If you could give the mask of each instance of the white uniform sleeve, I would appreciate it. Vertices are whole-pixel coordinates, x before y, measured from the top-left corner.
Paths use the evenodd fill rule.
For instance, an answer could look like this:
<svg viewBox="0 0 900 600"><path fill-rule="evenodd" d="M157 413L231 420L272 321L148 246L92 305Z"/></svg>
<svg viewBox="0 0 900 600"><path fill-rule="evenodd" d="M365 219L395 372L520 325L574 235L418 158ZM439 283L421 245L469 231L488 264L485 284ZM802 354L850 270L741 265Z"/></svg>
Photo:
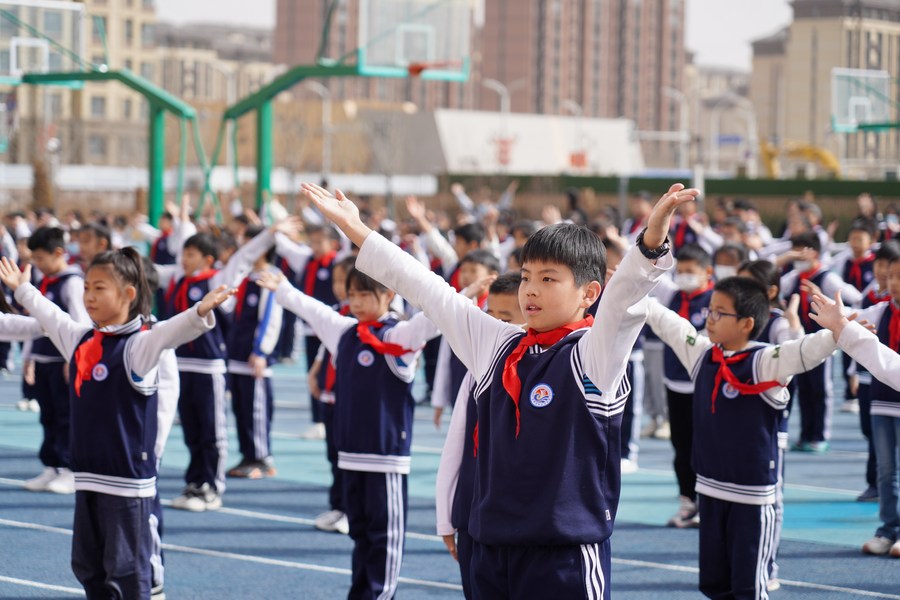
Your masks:
<svg viewBox="0 0 900 600"><path fill-rule="evenodd" d="M435 226L424 236L426 247L431 254L440 261L446 276L449 277L450 273L455 269L460 259L452 245L447 241Z"/></svg>
<svg viewBox="0 0 900 600"><path fill-rule="evenodd" d="M35 338L44 337L43 329L39 321L33 317L10 314L0 314L0 341L9 342L16 341L29 342ZM23 361L25 358L25 351L23 347Z"/></svg>
<svg viewBox="0 0 900 600"><path fill-rule="evenodd" d="M431 399L431 407L448 407L451 403L451 380L450 367L452 351L444 338L440 343L432 388Z"/></svg>
<svg viewBox="0 0 900 600"><path fill-rule="evenodd" d="M71 359L75 349L85 334L92 329L92 325L78 322L51 301L43 296L33 285L26 283L18 287L14 295L16 299L29 313L33 317L40 322L41 326L54 345L67 360Z"/></svg>
<svg viewBox="0 0 900 600"><path fill-rule="evenodd" d="M795 340L802 338L804 334L802 327L796 330L791 329L787 318L779 318L774 323L770 331L770 341L774 344L782 344L788 341Z"/></svg>
<svg viewBox="0 0 900 600"><path fill-rule="evenodd" d="M475 384L471 374L467 373L461 385L451 417L438 468L436 480L436 494L435 499L437 527L437 535L452 535L456 531L451 522L451 513L465 446L465 434L467 423L467 404L469 395Z"/></svg>
<svg viewBox="0 0 900 600"><path fill-rule="evenodd" d="M14 263L18 263L19 257L18 249L14 240L7 229L3 230L2 240L0 240L0 245L2 245L2 254Z"/></svg>
<svg viewBox="0 0 900 600"><path fill-rule="evenodd" d="M235 288L251 271L255 262L269 250L274 244L275 240L271 231L267 229L257 235L242 246L235 252L224 267L210 279L210 289L214 289L224 284Z"/></svg>
<svg viewBox="0 0 900 600"><path fill-rule="evenodd" d="M283 312L282 306L278 304L273 293L267 289L263 289L260 295L259 304L259 325L254 337L254 353L258 352L260 356L267 356L273 352L280 336Z"/></svg>
<svg viewBox="0 0 900 600"><path fill-rule="evenodd" d="M286 309L297 315L311 326L316 336L334 357L337 353L337 347L341 337L350 327L354 327L358 321L354 318L341 315L329 306L314 298L308 297L285 280L280 283L276 291L276 301Z"/></svg>
<svg viewBox="0 0 900 600"><path fill-rule="evenodd" d="M900 355L887 346L881 344L877 336L858 323L850 322L842 331L838 341L839 347L871 373L874 378L896 390L900 390Z"/></svg>
<svg viewBox="0 0 900 600"><path fill-rule="evenodd" d="M798 340L790 341L780 345L767 347L762 353L759 364L759 375L761 381L777 381L786 386L792 376L811 370L825 361L837 348L830 330L822 330L812 334L805 335Z"/></svg>
<svg viewBox="0 0 900 600"><path fill-rule="evenodd" d="M478 380L488 371L502 343L521 332L520 328L497 320L484 313L468 299L455 292L449 284L406 253L378 234L371 234L363 242L356 264L357 268L400 294L432 320L447 340L450 346L466 367Z"/></svg>
<svg viewBox="0 0 900 600"><path fill-rule="evenodd" d="M862 302L863 297L860 291L853 285L843 281L841 277L833 272L828 272L824 278L821 287L824 294L830 298L834 298L836 292L840 289L843 302L848 306L856 305Z"/></svg>
<svg viewBox="0 0 900 600"><path fill-rule="evenodd" d="M61 297L68 307L68 313L75 321L83 324L92 325L92 322L85 308L83 299L84 295L84 279L79 276L72 276L65 280L60 291Z"/></svg>
<svg viewBox="0 0 900 600"><path fill-rule="evenodd" d="M284 258L292 270L299 274L303 272L307 264L313 255L312 249L307 245L299 244L288 238L285 234L279 232L275 234L275 244L278 255Z"/></svg>
<svg viewBox="0 0 900 600"><path fill-rule="evenodd" d="M180 264L162 265L153 263L158 276L159 289L167 291L171 284L183 275L183 269Z"/></svg>
<svg viewBox="0 0 900 600"><path fill-rule="evenodd" d="M161 458L170 432L173 425L180 393L180 379L174 350L169 349L161 352L159 364L158 399L158 429L155 450L157 461Z"/></svg>
<svg viewBox="0 0 900 600"><path fill-rule="evenodd" d="M426 343L441 334L440 332L431 320L424 313L420 312L414 315L408 320L398 322L395 326L385 333L384 340L390 343L394 343L411 350L415 352L421 351Z"/></svg>
<svg viewBox="0 0 900 600"><path fill-rule="evenodd" d="M692 373L696 364L707 350L713 345L707 337L699 334L692 324L669 309L654 301L647 301L648 307L648 314L647 323L661 340L671 348L688 373Z"/></svg>
<svg viewBox="0 0 900 600"><path fill-rule="evenodd" d="M604 291L597 309L597 315L592 328L577 342L585 374L605 396L605 403L613 403L624 375L630 353L647 318L647 301L641 302L655 286L657 281L673 263L671 255L662 256L655 265L640 253L637 248L631 248L626 255Z"/></svg>
<svg viewBox="0 0 900 600"><path fill-rule="evenodd" d="M132 375L142 378L158 366L161 354L167 349L173 349L195 339L215 326L216 322L214 315L215 311L211 311L204 318L199 315L198 304L171 318L156 324L152 329L135 334L134 341L130 344L127 359Z"/></svg>

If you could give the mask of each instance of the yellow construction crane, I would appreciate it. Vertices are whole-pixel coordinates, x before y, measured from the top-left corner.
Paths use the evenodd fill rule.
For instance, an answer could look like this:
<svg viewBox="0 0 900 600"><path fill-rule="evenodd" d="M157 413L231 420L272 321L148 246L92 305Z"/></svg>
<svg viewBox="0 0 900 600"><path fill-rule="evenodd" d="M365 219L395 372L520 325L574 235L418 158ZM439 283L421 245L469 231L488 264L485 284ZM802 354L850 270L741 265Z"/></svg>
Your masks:
<svg viewBox="0 0 900 600"><path fill-rule="evenodd" d="M833 153L822 147L804 143L788 142L782 149L769 142L763 140L760 144L760 157L768 178L776 179L780 177L781 171L780 164L778 159L779 155L791 159L815 162L826 169L836 178L841 178L841 169L839 160Z"/></svg>

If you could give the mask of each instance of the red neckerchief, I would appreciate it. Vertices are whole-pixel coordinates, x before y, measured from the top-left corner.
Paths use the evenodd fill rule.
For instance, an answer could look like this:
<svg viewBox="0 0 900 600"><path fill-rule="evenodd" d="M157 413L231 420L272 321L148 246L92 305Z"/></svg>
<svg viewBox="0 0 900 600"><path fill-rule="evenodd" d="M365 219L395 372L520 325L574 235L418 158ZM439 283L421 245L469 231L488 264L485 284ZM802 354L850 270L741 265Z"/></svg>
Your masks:
<svg viewBox="0 0 900 600"><path fill-rule="evenodd" d="M871 289L867 295L868 299L873 305L888 301L892 298L886 290L881 296L875 289Z"/></svg>
<svg viewBox="0 0 900 600"><path fill-rule="evenodd" d="M156 239L151 249L151 259L155 264L159 249L159 245L169 237L171 233L171 230L162 232L160 236Z"/></svg>
<svg viewBox="0 0 900 600"><path fill-rule="evenodd" d="M52 276L45 276L41 281L39 290L41 294L45 296L47 289L50 285L55 283L60 280L59 276L50 277Z"/></svg>
<svg viewBox="0 0 900 600"><path fill-rule="evenodd" d="M689 226L686 218L682 217L676 225L675 228L675 240L674 244L675 248L680 248L684 244L686 235L689 228Z"/></svg>
<svg viewBox="0 0 900 600"><path fill-rule="evenodd" d="M891 315L889 329L889 346L896 352L900 352L900 310L894 302L890 302Z"/></svg>
<svg viewBox="0 0 900 600"><path fill-rule="evenodd" d="M680 292L681 296L681 303L678 314L685 319L690 319L690 302L695 298L707 292L713 288L713 283L709 280L706 286L701 289L696 290L692 292Z"/></svg>
<svg viewBox="0 0 900 600"><path fill-rule="evenodd" d="M646 222L646 217L639 220L634 218L629 231L630 234L634 234L644 227L644 225Z"/></svg>
<svg viewBox="0 0 900 600"><path fill-rule="evenodd" d="M240 319L247 291L247 288L250 280L248 276L241 283L236 294L235 315L235 322Z"/></svg>
<svg viewBox="0 0 900 600"><path fill-rule="evenodd" d="M462 290L459 283L460 270L458 266L451 275L449 282L452 287L458 292Z"/></svg>
<svg viewBox="0 0 900 600"><path fill-rule="evenodd" d="M377 321L367 321L357 323L357 333L361 342L370 346L380 355L400 356L415 351L404 348L397 344L385 342L379 339L371 330L383 328L384 323Z"/></svg>
<svg viewBox="0 0 900 600"><path fill-rule="evenodd" d="M332 251L324 255L320 258L312 258L307 264L304 283L304 292L307 296L314 297L315 285L319 268L328 268L336 256L336 251Z"/></svg>
<svg viewBox="0 0 900 600"><path fill-rule="evenodd" d="M489 293L490 292L487 292L477 299L477 305L480 309L484 310L487 304Z"/></svg>
<svg viewBox="0 0 900 600"><path fill-rule="evenodd" d="M747 358L751 354L747 353L737 354L726 358L720 346L713 346L711 358L713 362L719 365L716 375L714 387L712 393L712 399L711 412L715 415L715 406L719 388L723 379L743 395L752 395L759 394L775 387L782 386L778 381L765 381L754 384L741 383L730 369L728 365L740 362Z"/></svg>
<svg viewBox="0 0 900 600"><path fill-rule="evenodd" d="M323 391L333 391L336 380L336 372L333 364L331 360L327 360L326 363L325 386ZM337 312L343 316L349 315L350 310L348 304L342 304Z"/></svg>
<svg viewBox="0 0 900 600"><path fill-rule="evenodd" d="M809 320L810 307L809 294L801 286L799 287L800 293L800 314L801 318L808 322ZM817 263L813 268L808 271L799 274L799 281L800 285L804 281L808 281L819 271L820 267Z"/></svg>
<svg viewBox="0 0 900 600"><path fill-rule="evenodd" d="M189 308L189 302L188 293L190 286L199 282L208 280L216 274L218 270L208 269L201 272L195 276L182 278L181 282L176 283L174 278L166 295L167 303L172 302L174 297L174 305L176 312L183 312Z"/></svg>
<svg viewBox="0 0 900 600"><path fill-rule="evenodd" d="M593 316L589 315L585 319L545 332L538 332L533 329L529 329L525 336L520 339L518 345L508 357L505 363L502 375L502 385L514 402L516 418L516 437L518 437L520 426L520 415L519 404L521 392L521 383L516 367L529 348L535 345L546 346L552 346L571 333L576 330L592 326L593 322Z"/></svg>
<svg viewBox="0 0 900 600"><path fill-rule="evenodd" d="M103 353L102 342L106 334L95 328L93 337L89 340L78 347L75 353L74 358L76 365L76 375L74 385L76 396L80 397L81 388L84 381L90 381L92 378L92 372L97 363L102 359Z"/></svg>
<svg viewBox="0 0 900 600"><path fill-rule="evenodd" d="M869 252L862 258L857 260L855 259L850 259L850 269L848 275L848 282L858 289L863 288L862 273L861 265L873 262L875 258L873 253Z"/></svg>

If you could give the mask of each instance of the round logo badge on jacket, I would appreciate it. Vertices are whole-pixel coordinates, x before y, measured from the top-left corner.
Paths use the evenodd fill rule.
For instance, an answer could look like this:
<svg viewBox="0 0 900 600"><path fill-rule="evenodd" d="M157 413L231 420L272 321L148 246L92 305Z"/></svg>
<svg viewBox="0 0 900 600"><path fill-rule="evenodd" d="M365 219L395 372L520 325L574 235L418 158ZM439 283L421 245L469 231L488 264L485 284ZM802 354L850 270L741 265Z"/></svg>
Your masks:
<svg viewBox="0 0 900 600"><path fill-rule="evenodd" d="M552 388L546 384L538 384L530 391L530 403L537 408L543 408L550 404L553 399L554 394Z"/></svg>
<svg viewBox="0 0 900 600"><path fill-rule="evenodd" d="M246 298L246 304L251 307L253 307L257 306L259 302L259 298L258 295L254 294L249 294Z"/></svg>
<svg viewBox="0 0 900 600"><path fill-rule="evenodd" d="M374 362L374 354L368 350L364 350L359 353L358 357L358 361L361 366L367 367L371 366Z"/></svg>
<svg viewBox="0 0 900 600"><path fill-rule="evenodd" d="M94 381L102 382L107 378L109 373L107 367L102 363L97 363L93 368L91 374Z"/></svg>
<svg viewBox="0 0 900 600"><path fill-rule="evenodd" d="M727 398L732 399L737 398L740 394L739 390L729 383L726 383L723 388L723 395Z"/></svg>
<svg viewBox="0 0 900 600"><path fill-rule="evenodd" d="M202 299L203 295L202 290L198 287L193 287L189 289L188 295L189 299L196 302Z"/></svg>
<svg viewBox="0 0 900 600"><path fill-rule="evenodd" d="M330 273L328 269L326 268L320 268L317 273L317 278L321 281L326 281L329 277Z"/></svg>

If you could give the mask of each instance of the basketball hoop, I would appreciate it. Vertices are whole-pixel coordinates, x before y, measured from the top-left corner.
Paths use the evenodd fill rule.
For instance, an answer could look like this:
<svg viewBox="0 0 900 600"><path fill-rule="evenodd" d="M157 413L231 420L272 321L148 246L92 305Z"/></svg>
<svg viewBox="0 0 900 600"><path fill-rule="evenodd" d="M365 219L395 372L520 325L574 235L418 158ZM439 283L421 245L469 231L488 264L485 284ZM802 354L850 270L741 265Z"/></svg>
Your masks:
<svg viewBox="0 0 900 600"><path fill-rule="evenodd" d="M410 77L418 77L426 70L441 70L460 69L463 65L462 61L451 61L416 62L412 62L407 66L407 70Z"/></svg>

